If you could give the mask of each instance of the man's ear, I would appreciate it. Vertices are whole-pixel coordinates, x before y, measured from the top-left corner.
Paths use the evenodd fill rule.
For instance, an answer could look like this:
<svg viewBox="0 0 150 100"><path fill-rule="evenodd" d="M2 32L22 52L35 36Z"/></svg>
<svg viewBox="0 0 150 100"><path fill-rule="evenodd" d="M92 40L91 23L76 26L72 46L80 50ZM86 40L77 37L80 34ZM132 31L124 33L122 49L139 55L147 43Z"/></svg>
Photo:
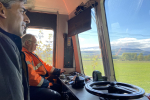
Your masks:
<svg viewBox="0 0 150 100"><path fill-rule="evenodd" d="M6 18L6 13L5 9L6 9L2 3L0 1L0 17L5 18Z"/></svg>
<svg viewBox="0 0 150 100"><path fill-rule="evenodd" d="M25 41L25 46L27 46L27 48L30 44L30 42L29 41Z"/></svg>

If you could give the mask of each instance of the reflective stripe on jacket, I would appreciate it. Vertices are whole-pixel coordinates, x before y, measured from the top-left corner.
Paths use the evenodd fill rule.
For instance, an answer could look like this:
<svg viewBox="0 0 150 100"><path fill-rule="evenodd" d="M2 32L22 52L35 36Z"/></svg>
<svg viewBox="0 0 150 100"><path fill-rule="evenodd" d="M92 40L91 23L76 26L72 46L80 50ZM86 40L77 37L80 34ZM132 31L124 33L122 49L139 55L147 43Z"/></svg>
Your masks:
<svg viewBox="0 0 150 100"><path fill-rule="evenodd" d="M40 87L43 86L47 87L49 85L49 81L45 79L45 77L47 74L47 72L50 77L50 75L54 70L55 68L47 64L43 61L36 55L35 54L30 52L25 48L23 46L22 50L25 54L26 57L25 57L27 65L28 65L29 77L29 85L32 86L36 86ZM47 85L44 85L45 84Z"/></svg>

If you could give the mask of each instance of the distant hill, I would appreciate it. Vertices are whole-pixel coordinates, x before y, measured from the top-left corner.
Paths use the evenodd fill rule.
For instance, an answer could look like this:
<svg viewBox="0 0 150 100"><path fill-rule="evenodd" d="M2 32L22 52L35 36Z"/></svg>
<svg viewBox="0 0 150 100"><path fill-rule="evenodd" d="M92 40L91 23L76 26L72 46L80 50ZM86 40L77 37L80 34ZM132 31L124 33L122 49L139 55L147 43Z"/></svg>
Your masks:
<svg viewBox="0 0 150 100"><path fill-rule="evenodd" d="M124 53L137 53L138 54L143 53L143 55L150 55L150 51L145 51L140 49L136 49L126 48L123 48L119 49L113 49L112 51L112 55L117 55L115 54L122 55Z"/></svg>
<svg viewBox="0 0 150 100"><path fill-rule="evenodd" d="M123 48L120 49L118 48L112 50L112 55L117 55L115 54L122 55L124 53L137 53L138 54L143 53L143 55L150 55L150 51L147 51L139 49ZM83 48L81 49L81 53L84 55L100 55L101 53L100 49L98 48L100 47L91 47L87 48ZM51 51L47 54L51 54L54 52L52 51ZM44 51L40 51L41 53Z"/></svg>
<svg viewBox="0 0 150 100"><path fill-rule="evenodd" d="M150 51L147 51L139 49L123 48L119 49L118 47L117 49L113 49L112 51L112 55L117 55L115 54L120 55L122 55L124 53L137 53L138 54L143 53L143 55L150 55ZM85 51L81 51L82 54L87 55L97 55L101 54L100 50L99 49L98 51L98 47L92 47L94 48L91 47L89 48L80 49ZM96 50L97 48L97 51L94 50Z"/></svg>
<svg viewBox="0 0 150 100"><path fill-rule="evenodd" d="M102 53L99 51L81 51L81 54L86 55L100 55Z"/></svg>

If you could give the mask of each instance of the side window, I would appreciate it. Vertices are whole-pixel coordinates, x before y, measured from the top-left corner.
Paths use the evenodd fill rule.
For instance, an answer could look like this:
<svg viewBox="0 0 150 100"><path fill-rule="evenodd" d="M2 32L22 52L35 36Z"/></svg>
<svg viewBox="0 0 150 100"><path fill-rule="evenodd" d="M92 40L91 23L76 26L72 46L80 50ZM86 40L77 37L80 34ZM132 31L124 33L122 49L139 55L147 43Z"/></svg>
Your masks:
<svg viewBox="0 0 150 100"><path fill-rule="evenodd" d="M39 29L28 28L27 30L27 34L31 34L35 35L38 43L38 45L35 52L40 58L48 64L52 65L53 61L53 36L54 32L53 30Z"/></svg>
<svg viewBox="0 0 150 100"><path fill-rule="evenodd" d="M85 75L92 76L92 72L95 70L99 70L102 74L103 76L105 75L104 72L102 59L100 46L99 45L98 35L96 23L95 12L94 7L91 11L91 15L92 23L91 25L92 29L82 33L78 34L79 39L80 49L82 60L83 67Z"/></svg>
<svg viewBox="0 0 150 100"><path fill-rule="evenodd" d="M136 85L142 88L148 93L150 93L150 42L150 1L148 0L105 0L105 9L109 34L111 46L111 49L113 60L115 72L117 82L123 82L131 84Z"/></svg>

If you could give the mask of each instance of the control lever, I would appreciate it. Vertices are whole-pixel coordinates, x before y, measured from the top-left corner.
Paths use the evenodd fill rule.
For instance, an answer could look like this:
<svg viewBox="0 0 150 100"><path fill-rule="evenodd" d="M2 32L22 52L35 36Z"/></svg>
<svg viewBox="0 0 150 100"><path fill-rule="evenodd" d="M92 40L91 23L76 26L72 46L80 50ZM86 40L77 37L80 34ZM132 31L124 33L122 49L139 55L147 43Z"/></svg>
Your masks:
<svg viewBox="0 0 150 100"><path fill-rule="evenodd" d="M80 76L79 77L79 73L74 77L73 81L74 79L74 83L72 83L72 87L75 88L83 88L85 84L84 82L84 78Z"/></svg>
<svg viewBox="0 0 150 100"><path fill-rule="evenodd" d="M68 85L72 85L74 82L75 81L72 81L68 82Z"/></svg>
<svg viewBox="0 0 150 100"><path fill-rule="evenodd" d="M64 71L60 76L61 79L65 79L66 75L65 77Z"/></svg>

